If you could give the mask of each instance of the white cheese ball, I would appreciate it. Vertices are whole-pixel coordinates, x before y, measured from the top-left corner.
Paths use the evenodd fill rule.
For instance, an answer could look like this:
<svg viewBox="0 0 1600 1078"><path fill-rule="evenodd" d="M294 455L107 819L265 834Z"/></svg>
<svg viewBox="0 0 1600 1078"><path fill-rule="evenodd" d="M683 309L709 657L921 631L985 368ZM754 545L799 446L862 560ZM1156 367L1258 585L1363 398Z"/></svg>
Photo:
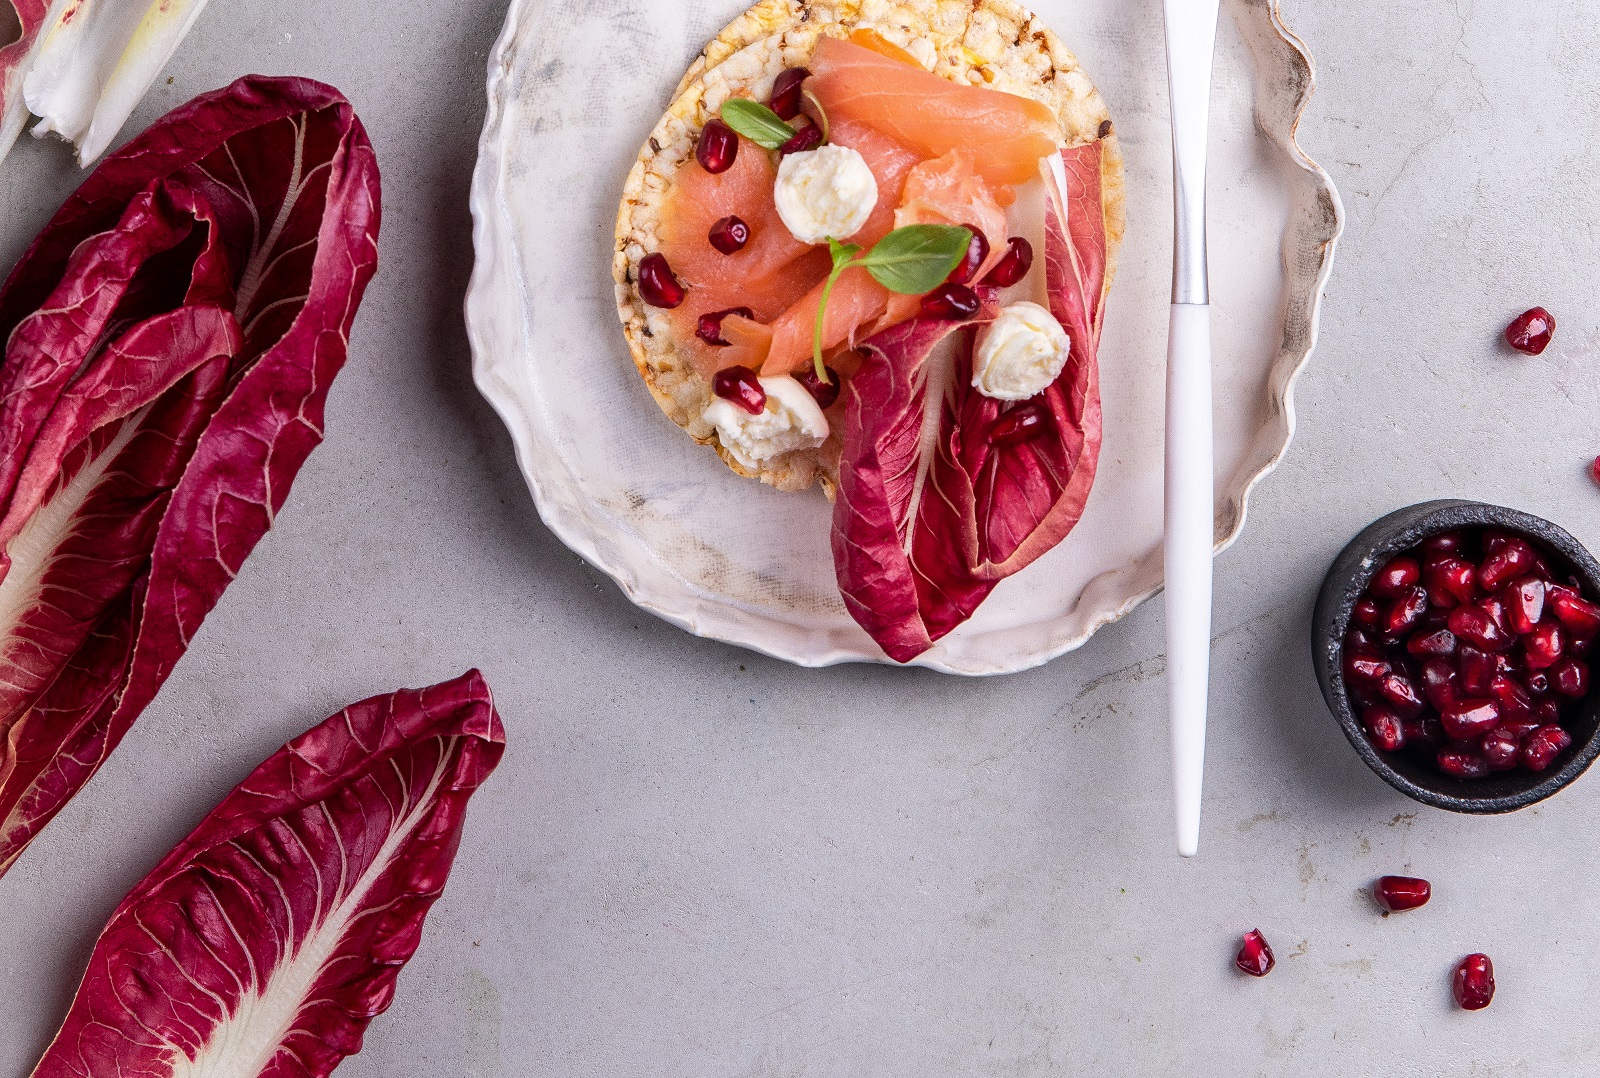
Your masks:
<svg viewBox="0 0 1600 1078"><path fill-rule="evenodd" d="M844 240L861 229L876 206L878 193L875 177L860 153L851 148L829 144L813 150L785 155L779 167L774 195L780 217L793 236L804 244L819 244L830 238Z"/></svg>
<svg viewBox="0 0 1600 1078"><path fill-rule="evenodd" d="M1025 400L1041 392L1059 377L1069 357L1070 339L1065 330L1047 309L1032 302L1018 302L1005 308L987 329L975 353L972 385L982 394L993 399L1012 401Z"/></svg>
<svg viewBox="0 0 1600 1078"><path fill-rule="evenodd" d="M757 471L766 463L790 451L813 449L821 446L830 433L829 421L810 393L793 376L760 377L759 382L766 394L765 409L754 416L736 403L718 397L704 410L704 418L715 426L721 443L742 466Z"/></svg>

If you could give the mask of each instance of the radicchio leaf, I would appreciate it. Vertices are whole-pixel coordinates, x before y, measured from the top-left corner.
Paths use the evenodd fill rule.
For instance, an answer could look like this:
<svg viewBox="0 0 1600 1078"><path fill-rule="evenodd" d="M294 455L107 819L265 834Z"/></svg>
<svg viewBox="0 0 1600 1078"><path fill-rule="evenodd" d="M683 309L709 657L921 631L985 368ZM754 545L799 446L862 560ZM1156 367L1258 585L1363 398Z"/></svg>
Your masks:
<svg viewBox="0 0 1600 1078"><path fill-rule="evenodd" d="M1033 400L1014 406L982 396L971 384L972 355L978 327L995 316L991 295L968 324L914 319L879 334L861 346L866 360L848 384L839 489L834 511L832 545L840 589L848 610L893 660L908 662L967 619L1001 579L1024 568L1067 535L1079 520L1093 480L1102 436L1097 355L1107 277L1107 245L1101 185L1102 143L1094 142L1060 152L1061 174L1046 159L1046 282L1052 312L1072 338L1069 360L1057 380ZM992 437L997 424L1015 407L1036 408L1044 421L1030 439L1006 445ZM936 346L954 331L962 334L953 362L940 362Z"/></svg>
<svg viewBox="0 0 1600 1078"><path fill-rule="evenodd" d="M0 290L0 587L0 874L98 768L157 690L281 506L301 463L321 440L325 394L346 356L349 327L376 262L380 180L370 145L349 104L335 90L307 80L249 77L179 108L103 163L57 213Z"/></svg>
<svg viewBox="0 0 1600 1078"><path fill-rule="evenodd" d="M504 750L504 733L483 677L475 670L442 685L376 697L353 705L293 740L258 767L126 896L101 934L65 1022L32 1078L211 1076L215 1078L320 1078L360 1048L365 1028L392 1000L397 973L416 950L426 914L445 886L460 839L468 800L496 766Z"/></svg>
<svg viewBox="0 0 1600 1078"><path fill-rule="evenodd" d="M8 0L14 7L20 23L20 37L0 49L0 161L4 158L25 126L29 113L24 97L23 83L36 55L41 33L49 11L49 0Z"/></svg>

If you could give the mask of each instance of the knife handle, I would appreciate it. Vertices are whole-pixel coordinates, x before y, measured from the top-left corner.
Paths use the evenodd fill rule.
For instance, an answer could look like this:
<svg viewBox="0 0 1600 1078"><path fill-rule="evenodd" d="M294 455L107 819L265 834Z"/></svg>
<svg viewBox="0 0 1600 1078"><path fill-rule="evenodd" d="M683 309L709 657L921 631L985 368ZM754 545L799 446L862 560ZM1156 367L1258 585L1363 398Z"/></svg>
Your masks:
<svg viewBox="0 0 1600 1078"><path fill-rule="evenodd" d="M1205 742L1210 646L1214 521L1210 310L1207 304L1174 303L1170 311L1166 409L1164 566L1167 658L1166 681L1169 697L1178 849L1183 856L1194 856L1198 847Z"/></svg>

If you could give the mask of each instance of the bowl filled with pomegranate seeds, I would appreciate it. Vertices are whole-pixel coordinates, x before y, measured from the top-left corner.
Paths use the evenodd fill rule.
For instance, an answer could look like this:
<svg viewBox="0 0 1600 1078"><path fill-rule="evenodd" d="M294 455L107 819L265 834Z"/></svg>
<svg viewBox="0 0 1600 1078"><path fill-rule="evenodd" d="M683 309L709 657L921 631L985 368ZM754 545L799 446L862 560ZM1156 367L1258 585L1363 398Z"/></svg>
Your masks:
<svg viewBox="0 0 1600 1078"><path fill-rule="evenodd" d="M1494 813L1517 810L1550 796L1581 775L1600 751L1600 699L1594 690L1591 663L1600 659L1600 563L1564 529L1531 514L1477 502L1449 500L1424 503L1396 511L1368 526L1337 557L1324 581L1313 618L1314 660L1324 696L1357 752L1381 778L1418 801L1459 812Z"/></svg>

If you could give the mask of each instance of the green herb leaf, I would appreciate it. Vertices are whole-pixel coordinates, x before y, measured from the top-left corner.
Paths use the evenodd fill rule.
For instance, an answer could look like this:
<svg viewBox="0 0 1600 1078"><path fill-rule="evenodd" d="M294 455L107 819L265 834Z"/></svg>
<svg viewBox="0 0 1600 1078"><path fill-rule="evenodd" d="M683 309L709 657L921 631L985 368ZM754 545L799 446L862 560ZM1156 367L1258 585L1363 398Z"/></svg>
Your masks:
<svg viewBox="0 0 1600 1078"><path fill-rule="evenodd" d="M832 259L832 268L838 270L856 256L862 250L859 246L851 244L843 244L829 236L827 241Z"/></svg>
<svg viewBox="0 0 1600 1078"><path fill-rule="evenodd" d="M795 135L796 131L768 107L750 99L740 98L729 98L722 106L720 112L721 119L737 133L770 150L778 149Z"/></svg>
<svg viewBox="0 0 1600 1078"><path fill-rule="evenodd" d="M877 243L860 262L880 284L894 292L913 295L928 292L942 283L966 256L973 233L965 227L933 224L916 224L893 230Z"/></svg>

